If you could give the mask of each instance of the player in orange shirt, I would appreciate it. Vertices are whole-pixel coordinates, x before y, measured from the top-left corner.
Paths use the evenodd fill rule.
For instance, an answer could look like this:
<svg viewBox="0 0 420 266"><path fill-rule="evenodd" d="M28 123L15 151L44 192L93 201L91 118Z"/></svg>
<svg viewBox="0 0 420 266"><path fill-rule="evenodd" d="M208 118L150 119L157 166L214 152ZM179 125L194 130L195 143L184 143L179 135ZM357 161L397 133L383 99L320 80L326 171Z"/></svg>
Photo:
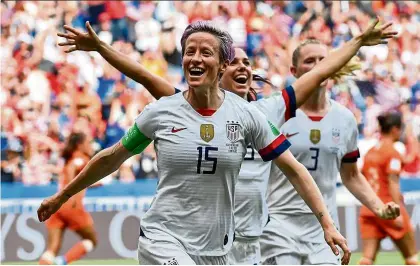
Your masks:
<svg viewBox="0 0 420 266"><path fill-rule="evenodd" d="M46 225L48 233L47 249L42 255L38 264L66 264L79 259L87 253L93 250L97 243L96 233L93 226L93 220L90 214L84 208L82 202L86 191L82 191L70 199L54 214L46 221ZM63 152L63 156L65 160L65 164L62 177L59 184L59 189L65 187L83 168L89 162L92 152L89 137L83 133L72 133L69 137ZM56 257L61 247L64 231L67 229L73 230L83 239L73 246L64 256Z"/></svg>
<svg viewBox="0 0 420 266"><path fill-rule="evenodd" d="M399 181L399 177L402 166L402 157L398 151L394 148L394 142L399 140L401 134L402 120L400 115L396 113L388 113L378 117L379 124L381 131L381 139L377 145L368 151L365 157L365 161L362 171L368 180L374 190L383 202L388 202L392 201L396 203L400 206L400 217L394 220L383 220L377 217L363 205L361 209L359 219L360 228L363 241L363 257L358 263L364 265L370 265L374 262L382 239L389 236L404 256L406 265L418 265L413 227L410 222L410 218L403 202L403 198L400 192Z"/></svg>

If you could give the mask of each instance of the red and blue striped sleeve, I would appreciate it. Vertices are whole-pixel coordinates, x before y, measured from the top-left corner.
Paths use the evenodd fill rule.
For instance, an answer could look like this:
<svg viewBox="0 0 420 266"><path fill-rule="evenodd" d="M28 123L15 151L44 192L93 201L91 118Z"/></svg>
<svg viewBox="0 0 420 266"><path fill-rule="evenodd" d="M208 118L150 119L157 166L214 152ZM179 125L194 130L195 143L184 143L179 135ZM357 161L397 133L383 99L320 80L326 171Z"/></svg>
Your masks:
<svg viewBox="0 0 420 266"><path fill-rule="evenodd" d="M342 162L345 163L353 163L357 162L357 161L360 156L359 149L356 149L356 150L346 154L342 159Z"/></svg>
<svg viewBox="0 0 420 266"><path fill-rule="evenodd" d="M296 113L296 108L297 110L296 103L296 99L294 89L292 86L289 86L282 90L282 96L284 100L285 104L285 121L287 121L291 118L295 117Z"/></svg>
<svg viewBox="0 0 420 266"><path fill-rule="evenodd" d="M283 134L280 134L273 142L266 147L258 151L264 161L270 161L278 157L279 156L291 146L291 144L286 138Z"/></svg>

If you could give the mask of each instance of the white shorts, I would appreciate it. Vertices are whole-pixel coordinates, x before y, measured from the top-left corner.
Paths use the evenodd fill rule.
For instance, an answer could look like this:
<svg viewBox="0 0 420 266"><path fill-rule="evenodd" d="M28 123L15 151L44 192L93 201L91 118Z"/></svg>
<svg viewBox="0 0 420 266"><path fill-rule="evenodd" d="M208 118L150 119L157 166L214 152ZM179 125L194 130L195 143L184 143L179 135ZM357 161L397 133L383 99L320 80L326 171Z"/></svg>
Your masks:
<svg viewBox="0 0 420 266"><path fill-rule="evenodd" d="M285 253L268 258L263 261L262 264L267 265L341 265L340 256L336 256L331 249L327 243L303 243L296 247L294 252L289 251Z"/></svg>
<svg viewBox="0 0 420 266"><path fill-rule="evenodd" d="M158 241L147 238L143 236L139 236L138 253L138 258L139 264L148 265L223 265L227 264L227 255L221 256L201 256L189 255L181 245L172 242L166 241Z"/></svg>
<svg viewBox="0 0 420 266"><path fill-rule="evenodd" d="M258 265L261 261L261 254L260 247L259 238L249 239L240 239L236 238L233 243L232 249L228 252L228 265Z"/></svg>
<svg viewBox="0 0 420 266"><path fill-rule="evenodd" d="M292 265L311 264L340 264L340 256L335 256L331 249L325 241L323 236L323 232L319 228L319 224L313 224L311 218L306 225L307 217L303 216L290 216L270 215L270 221L264 229L263 233L260 238L261 254L263 264L288 264ZM300 232L298 227L302 228Z"/></svg>

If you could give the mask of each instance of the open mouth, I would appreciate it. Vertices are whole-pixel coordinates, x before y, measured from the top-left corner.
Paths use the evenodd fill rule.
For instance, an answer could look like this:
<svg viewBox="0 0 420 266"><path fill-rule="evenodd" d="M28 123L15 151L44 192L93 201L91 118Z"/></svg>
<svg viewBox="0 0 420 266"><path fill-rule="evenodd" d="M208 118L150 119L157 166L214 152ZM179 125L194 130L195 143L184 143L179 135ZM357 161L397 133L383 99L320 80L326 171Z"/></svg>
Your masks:
<svg viewBox="0 0 420 266"><path fill-rule="evenodd" d="M202 76L204 73L205 72L204 69L196 67L194 67L190 69L189 72L190 75L196 77Z"/></svg>
<svg viewBox="0 0 420 266"><path fill-rule="evenodd" d="M245 85L247 83L248 79L248 77L244 74L243 74L236 76L234 79L234 81L242 85Z"/></svg>

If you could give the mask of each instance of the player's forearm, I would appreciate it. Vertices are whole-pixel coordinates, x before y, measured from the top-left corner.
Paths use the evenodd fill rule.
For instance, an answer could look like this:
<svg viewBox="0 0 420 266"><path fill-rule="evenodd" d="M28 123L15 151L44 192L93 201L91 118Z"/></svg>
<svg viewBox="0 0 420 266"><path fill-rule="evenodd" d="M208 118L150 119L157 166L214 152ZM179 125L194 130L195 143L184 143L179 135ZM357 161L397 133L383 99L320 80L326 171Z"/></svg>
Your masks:
<svg viewBox="0 0 420 266"><path fill-rule="evenodd" d="M169 82L162 78L150 72L143 66L139 63L132 59L128 56L116 50L111 46L103 42L102 42L98 49L98 51L104 59L114 67L127 76L132 79L141 84L157 99L164 96L169 96L175 94L174 88Z"/></svg>
<svg viewBox="0 0 420 266"><path fill-rule="evenodd" d="M100 180L105 177L117 170L121 165L127 158L126 156L117 156L120 155L116 151L119 147L120 143L117 144L109 148L103 150L94 156L78 175L62 190L58 194L59 197L66 200Z"/></svg>
<svg viewBox="0 0 420 266"><path fill-rule="evenodd" d="M401 197L400 190L399 179L397 178L395 178L399 180L395 182L389 182L389 192L391 196L392 200L392 201L401 206Z"/></svg>
<svg viewBox="0 0 420 266"><path fill-rule="evenodd" d="M319 189L307 169L293 157L293 160L289 160L284 162L280 162L276 160L277 165L286 176L293 186L298 193L316 216L320 223L324 229L329 228L335 225L331 217L325 204L321 193Z"/></svg>
<svg viewBox="0 0 420 266"><path fill-rule="evenodd" d="M357 53L360 48L361 48L362 44L361 38L355 37L336 50L331 52L327 57L314 67L313 71L318 75L324 80L328 78L338 71L344 66L346 65L348 61L352 59Z"/></svg>
<svg viewBox="0 0 420 266"><path fill-rule="evenodd" d="M356 55L361 46L361 40L358 38L354 38L347 42L340 48L332 52L323 60L318 63L312 70L308 72L303 75L298 79L292 85L295 90L296 101L297 107L304 103L321 84L324 81L340 70L344 66Z"/></svg>
<svg viewBox="0 0 420 266"><path fill-rule="evenodd" d="M369 209L376 214L379 214L384 205L384 204L381 200L376 194L364 176L359 172L350 177L346 177L346 176L342 174L342 179L343 183L350 192L365 206Z"/></svg>

